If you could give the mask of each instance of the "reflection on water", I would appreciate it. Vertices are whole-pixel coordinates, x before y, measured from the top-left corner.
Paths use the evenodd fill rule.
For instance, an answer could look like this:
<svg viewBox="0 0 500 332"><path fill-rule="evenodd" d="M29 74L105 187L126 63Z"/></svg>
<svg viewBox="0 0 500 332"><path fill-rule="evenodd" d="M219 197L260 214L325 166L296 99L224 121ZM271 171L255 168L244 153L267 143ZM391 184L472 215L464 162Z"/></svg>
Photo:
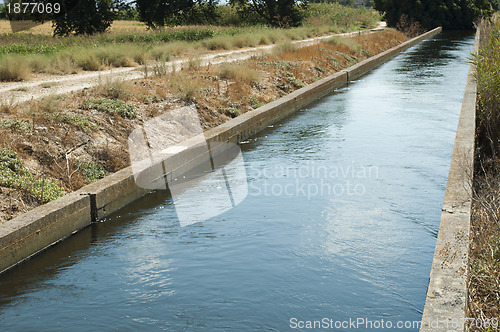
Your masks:
<svg viewBox="0 0 500 332"><path fill-rule="evenodd" d="M306 320L363 318L373 320L420 320L436 238L456 126L468 68L468 55L472 49L473 33L445 33L414 47L355 82L268 129L241 147L248 179L248 197L234 209L204 222L181 228L170 195L162 191L150 194L101 223L85 230L0 278L0 327L9 331L165 330L170 331L266 330L285 331L290 329L290 318Z"/></svg>

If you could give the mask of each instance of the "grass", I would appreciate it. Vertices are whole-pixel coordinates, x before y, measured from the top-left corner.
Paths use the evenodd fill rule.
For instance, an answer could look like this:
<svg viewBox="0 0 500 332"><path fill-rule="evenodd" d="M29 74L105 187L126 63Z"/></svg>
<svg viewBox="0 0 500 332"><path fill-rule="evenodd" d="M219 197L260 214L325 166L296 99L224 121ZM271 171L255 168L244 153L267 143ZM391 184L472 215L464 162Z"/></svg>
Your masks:
<svg viewBox="0 0 500 332"><path fill-rule="evenodd" d="M256 70L240 64L229 63L225 63L220 66L219 71L219 76L224 79L232 80L236 82L247 83L258 83L260 80L260 73Z"/></svg>
<svg viewBox="0 0 500 332"><path fill-rule="evenodd" d="M168 82L170 87L170 90L179 97L179 99L187 103L192 103L196 101L201 95L203 91L206 91L206 88L203 82L199 79L194 77L190 77L182 72L178 74L174 74L168 78Z"/></svg>
<svg viewBox="0 0 500 332"><path fill-rule="evenodd" d="M336 36L327 40L327 43L329 43L333 45L342 45L346 47L353 52L360 54L363 50L363 47L355 40L351 38L342 37L338 36Z"/></svg>
<svg viewBox="0 0 500 332"><path fill-rule="evenodd" d="M276 55L280 55L287 52L293 52L297 50L298 48L297 46L288 41L286 41L278 44L273 47L273 54Z"/></svg>
<svg viewBox="0 0 500 332"><path fill-rule="evenodd" d="M9 55L4 57L0 59L0 81L20 81L28 79L31 73L31 69L27 60L27 59L19 57Z"/></svg>
<svg viewBox="0 0 500 332"><path fill-rule="evenodd" d="M133 89L133 85L131 82L117 79L107 78L105 81L100 80L98 84L95 88L96 93L103 97L111 99L119 99L125 101L129 100L131 93Z"/></svg>
<svg viewBox="0 0 500 332"><path fill-rule="evenodd" d="M35 28L27 32L19 33L0 33L0 81L16 81L29 79L30 73L66 74L82 71L94 71L106 68L135 66L144 64L147 60L160 61L173 57L192 54L194 50L227 50L301 39L309 37L358 29L362 27L373 27L380 18L379 14L371 10L362 8L356 9L335 4L310 4L305 22L302 27L287 29L277 29L260 26L197 26L173 27L158 31L146 31L144 25L138 22L117 22L127 28L115 29L103 34L92 36L72 36L61 38L51 37L46 27L42 34Z"/></svg>
<svg viewBox="0 0 500 332"><path fill-rule="evenodd" d="M478 84L478 99L477 116L481 142L489 156L495 159L500 153L499 149L500 129L500 32L500 24L498 21L494 23L484 24L488 27L490 38L484 42L484 46L480 50L478 56L473 60L477 67L476 76Z"/></svg>
<svg viewBox="0 0 500 332"><path fill-rule="evenodd" d="M35 197L40 203L46 203L60 197L64 194L64 190L57 182L38 177L32 174L25 168L23 166L24 161L12 150L3 148L0 148L0 185L6 187L19 189L29 195Z"/></svg>

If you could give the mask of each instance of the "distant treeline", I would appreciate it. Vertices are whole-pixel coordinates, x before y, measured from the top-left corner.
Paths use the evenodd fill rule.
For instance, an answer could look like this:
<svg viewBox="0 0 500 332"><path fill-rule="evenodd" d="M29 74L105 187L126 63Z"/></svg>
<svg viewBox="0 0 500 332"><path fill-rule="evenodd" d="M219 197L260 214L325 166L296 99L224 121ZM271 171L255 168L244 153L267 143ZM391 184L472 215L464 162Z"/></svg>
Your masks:
<svg viewBox="0 0 500 332"><path fill-rule="evenodd" d="M336 3L355 7L362 6L371 6L371 0L242 0L230 0L226 1L218 0L124 0L35 0L31 2L60 4L60 13L47 15L38 14L32 15L24 13L8 13L6 5L0 9L0 18L15 20L53 21L55 28L55 35L82 34L92 34L106 31L114 20L136 20L144 22L150 29L161 29L166 26L197 24L232 25L265 25L284 28L299 26L304 20L308 2L315 2ZM8 0L12 8L15 3L20 4L26 0Z"/></svg>
<svg viewBox="0 0 500 332"><path fill-rule="evenodd" d="M402 23L406 24L417 24L426 29L431 29L440 26L446 29L472 29L476 21L481 17L486 17L490 16L492 12L499 9L500 0L374 0L374 8L386 14L385 18L389 26L395 27ZM405 22L399 22L403 16Z"/></svg>
<svg viewBox="0 0 500 332"><path fill-rule="evenodd" d="M194 24L237 25L265 25L284 28L300 26L304 19L308 4L312 2L326 2L354 6L372 6L384 14L389 26L399 26L403 17L404 25L419 26L426 29L442 26L447 29L470 29L479 17L489 15L499 8L500 0L328 0L229 0L223 4L218 3L222 0L136 0L132 2L125 0L35 0L39 3L60 3L61 11L57 14L34 15L7 13L6 6L0 9L0 16L11 20L28 19L42 22L49 20L54 23L54 34L62 36L72 34L92 34L106 31L114 20L121 19L143 21L150 29L161 29L166 26ZM24 2L22 0L8 0L11 4Z"/></svg>

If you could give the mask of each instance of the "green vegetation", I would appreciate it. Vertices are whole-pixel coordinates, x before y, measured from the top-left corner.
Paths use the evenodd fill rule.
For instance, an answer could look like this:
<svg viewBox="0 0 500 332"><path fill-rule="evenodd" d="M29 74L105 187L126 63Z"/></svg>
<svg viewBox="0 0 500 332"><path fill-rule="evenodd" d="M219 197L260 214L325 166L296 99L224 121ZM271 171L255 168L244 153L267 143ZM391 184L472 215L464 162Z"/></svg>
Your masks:
<svg viewBox="0 0 500 332"><path fill-rule="evenodd" d="M341 31L354 30L365 27L374 27L381 19L380 14L372 9L363 6L359 7L345 6L338 3L310 3L304 10L305 19L304 20L304 26L319 27L330 26L341 30Z"/></svg>
<svg viewBox="0 0 500 332"><path fill-rule="evenodd" d="M91 162L87 163L81 163L80 168L85 177L87 181L92 182L94 182L105 177L107 173L103 166L98 163Z"/></svg>
<svg viewBox="0 0 500 332"><path fill-rule="evenodd" d="M91 98L86 101L83 106L84 109L94 109L98 111L103 112L110 114L118 114L124 118L132 119L136 118L137 114L135 107L126 103L121 100L103 98L99 99L95 99Z"/></svg>
<svg viewBox="0 0 500 332"><path fill-rule="evenodd" d="M445 29L472 29L475 22L481 17L490 15L491 1L487 0L374 0L375 9L385 13L385 18L389 26L396 28L402 17L411 25L414 21L426 29L430 29L441 26Z"/></svg>
<svg viewBox="0 0 500 332"><path fill-rule="evenodd" d="M300 25L305 15L303 10L306 6L308 2L295 0L231 0L230 3L238 7L238 12L240 17L244 18L248 16L259 16L267 25L275 27L296 27Z"/></svg>
<svg viewBox="0 0 500 332"><path fill-rule="evenodd" d="M88 118L80 114L74 113L64 112L62 113L47 113L45 114L50 121L61 122L69 124L74 126L84 131L93 130L100 128L88 119Z"/></svg>
<svg viewBox="0 0 500 332"><path fill-rule="evenodd" d="M477 57L474 60L477 70L476 74L478 90L477 122L479 135L479 143L482 148L481 153L490 158L496 159L499 155L500 135L500 26L497 25L491 28L490 37L480 50Z"/></svg>
<svg viewBox="0 0 500 332"><path fill-rule="evenodd" d="M137 10L139 19L152 29L161 29L167 25L173 25L195 23L199 22L200 20L211 20L207 23L215 23L216 19L215 2L211 0L199 0L195 1L189 0L136 0Z"/></svg>
<svg viewBox="0 0 500 332"><path fill-rule="evenodd" d="M232 118L234 118L240 115L241 113L241 112L238 108L232 107L228 107L223 109L223 113Z"/></svg>
<svg viewBox="0 0 500 332"><path fill-rule="evenodd" d="M23 120L1 120L0 123L0 128L11 129L9 128L14 128L23 132L29 132L32 128L32 122Z"/></svg>
<svg viewBox="0 0 500 332"><path fill-rule="evenodd" d="M107 30L111 24L115 16L112 10L114 8L115 1L111 0L80 0L75 2L74 0L59 0L61 7L61 14L54 17L53 21L54 27L55 25L54 35L64 36L72 34L90 34L101 33Z"/></svg>
<svg viewBox="0 0 500 332"><path fill-rule="evenodd" d="M35 198L41 203L45 203L60 197L64 194L64 189L56 182L37 177L30 173L27 169L23 168L23 161L13 150L2 148L0 148L0 185L6 187L18 189Z"/></svg>

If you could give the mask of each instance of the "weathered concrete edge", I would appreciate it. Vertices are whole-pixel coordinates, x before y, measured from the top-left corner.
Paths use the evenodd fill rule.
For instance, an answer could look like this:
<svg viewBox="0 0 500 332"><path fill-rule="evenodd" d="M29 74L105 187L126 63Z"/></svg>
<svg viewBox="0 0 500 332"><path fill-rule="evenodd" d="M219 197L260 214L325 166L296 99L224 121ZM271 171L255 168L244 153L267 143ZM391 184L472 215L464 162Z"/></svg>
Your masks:
<svg viewBox="0 0 500 332"><path fill-rule="evenodd" d="M0 273L3 273L49 247L88 226L93 222L107 216L148 193L150 191L136 186L131 166L54 201L34 209L3 224L0 228ZM350 79L356 78L424 39L442 30L438 28L361 62L356 65L330 76L317 81L288 95L261 107L254 111L242 115L206 132L205 137L208 142L225 142L238 143L255 134L335 89L347 85ZM206 159L206 155L194 155L187 152L176 155L169 162L173 168L171 172L172 176L184 173Z"/></svg>
<svg viewBox="0 0 500 332"><path fill-rule="evenodd" d="M470 228L472 188L470 184L470 176L474 160L476 101L477 84L474 77L475 65L471 64L468 75L463 102L456 135L441 216L439 231L434 254L420 331L464 331L465 327L467 311L467 270L469 255L469 236ZM477 53L479 48L480 28L476 33L473 53Z"/></svg>

